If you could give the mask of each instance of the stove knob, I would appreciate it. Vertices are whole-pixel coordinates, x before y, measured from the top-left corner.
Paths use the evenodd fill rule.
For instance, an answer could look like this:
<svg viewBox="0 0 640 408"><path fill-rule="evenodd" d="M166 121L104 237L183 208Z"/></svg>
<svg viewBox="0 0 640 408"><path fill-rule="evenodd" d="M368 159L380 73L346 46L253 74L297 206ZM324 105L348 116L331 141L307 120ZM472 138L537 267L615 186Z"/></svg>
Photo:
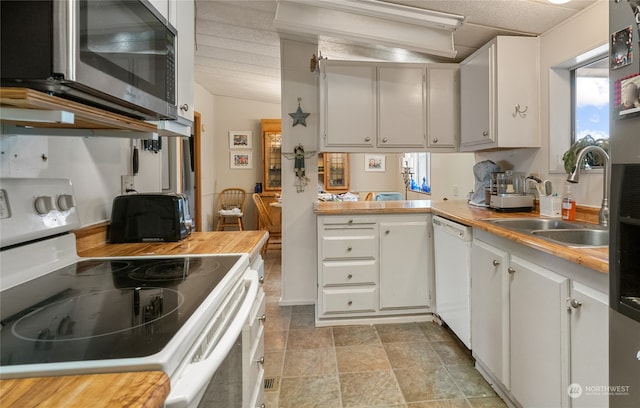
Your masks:
<svg viewBox="0 0 640 408"><path fill-rule="evenodd" d="M73 196L69 194L63 194L58 196L57 202L57 206L60 211L67 211L74 207L75 207L75 202Z"/></svg>
<svg viewBox="0 0 640 408"><path fill-rule="evenodd" d="M43 215L47 214L54 209L53 199L49 196L37 196L34 202L35 209L38 214Z"/></svg>

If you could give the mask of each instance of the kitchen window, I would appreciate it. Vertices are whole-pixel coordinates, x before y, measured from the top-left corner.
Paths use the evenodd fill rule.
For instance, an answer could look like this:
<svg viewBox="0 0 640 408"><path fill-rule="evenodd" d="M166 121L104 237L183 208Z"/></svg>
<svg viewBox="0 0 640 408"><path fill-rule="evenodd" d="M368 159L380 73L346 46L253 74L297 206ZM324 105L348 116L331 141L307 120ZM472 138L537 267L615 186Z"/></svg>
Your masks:
<svg viewBox="0 0 640 408"><path fill-rule="evenodd" d="M602 105L608 102L608 84L603 90L604 82L608 80L608 61L609 48L607 43L549 67L548 74L548 105L549 173L566 174L562 157L576 139L589 134L595 139L603 136L602 128L608 132L608 105Z"/></svg>
<svg viewBox="0 0 640 408"><path fill-rule="evenodd" d="M609 78L608 74L609 58L605 57L574 68L571 72L572 96L572 143L589 135L594 139L609 139Z"/></svg>
<svg viewBox="0 0 640 408"><path fill-rule="evenodd" d="M430 193L430 153L426 152L416 152L412 153L404 153L401 165L410 167L413 173L410 188L411 190L424 192L426 193Z"/></svg>

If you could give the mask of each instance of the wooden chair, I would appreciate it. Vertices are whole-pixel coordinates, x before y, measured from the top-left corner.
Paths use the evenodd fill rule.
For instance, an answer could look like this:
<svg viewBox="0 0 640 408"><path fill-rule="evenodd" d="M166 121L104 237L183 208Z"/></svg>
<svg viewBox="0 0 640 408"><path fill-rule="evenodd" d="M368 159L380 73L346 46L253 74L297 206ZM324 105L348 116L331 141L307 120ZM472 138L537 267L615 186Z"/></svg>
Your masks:
<svg viewBox="0 0 640 408"><path fill-rule="evenodd" d="M281 248L282 242L282 236L281 231L277 229L271 218L269 209L258 193L253 193L252 197L257 209L261 229L269 232L269 237L263 249L265 253L269 249L270 245L279 245Z"/></svg>
<svg viewBox="0 0 640 408"><path fill-rule="evenodd" d="M365 197L364 201L373 201L374 199L374 194L373 192L369 192Z"/></svg>
<svg viewBox="0 0 640 408"><path fill-rule="evenodd" d="M246 190L239 188L229 188L221 190L219 197L219 213L216 230L221 231L225 230L226 227L234 227L241 231L244 231L243 219L242 219L245 207L246 199Z"/></svg>

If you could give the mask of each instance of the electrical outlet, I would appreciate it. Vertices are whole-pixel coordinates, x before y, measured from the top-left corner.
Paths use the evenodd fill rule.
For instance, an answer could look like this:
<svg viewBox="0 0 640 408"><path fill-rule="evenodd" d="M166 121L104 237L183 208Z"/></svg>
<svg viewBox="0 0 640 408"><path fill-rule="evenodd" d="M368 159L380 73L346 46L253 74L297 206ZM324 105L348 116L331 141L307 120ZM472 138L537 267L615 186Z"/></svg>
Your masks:
<svg viewBox="0 0 640 408"><path fill-rule="evenodd" d="M121 194L126 194L132 191L135 191L135 187L134 176L128 175L122 175L121 178Z"/></svg>
<svg viewBox="0 0 640 408"><path fill-rule="evenodd" d="M453 196L458 196L459 194L459 188L457 184L454 184L452 187L452 192Z"/></svg>

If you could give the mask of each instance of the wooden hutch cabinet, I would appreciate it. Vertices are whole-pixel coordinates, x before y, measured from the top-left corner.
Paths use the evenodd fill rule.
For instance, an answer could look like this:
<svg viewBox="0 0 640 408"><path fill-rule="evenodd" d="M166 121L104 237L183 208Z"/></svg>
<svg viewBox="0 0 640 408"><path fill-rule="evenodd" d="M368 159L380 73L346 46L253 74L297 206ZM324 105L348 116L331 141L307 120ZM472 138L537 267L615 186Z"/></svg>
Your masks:
<svg viewBox="0 0 640 408"><path fill-rule="evenodd" d="M281 134L281 119L261 119L262 133L262 149L263 175L262 192L260 195L265 203L269 206L271 219L277 225L281 225L281 208L274 208L268 204L278 201L275 199L280 195L282 179L281 174L282 157L281 152L282 137ZM258 219L258 228L262 227Z"/></svg>
<svg viewBox="0 0 640 408"><path fill-rule="evenodd" d="M281 130L281 119L262 119L262 156L264 169L263 182L263 191L281 191L281 167L282 163L281 148L282 141Z"/></svg>
<svg viewBox="0 0 640 408"><path fill-rule="evenodd" d="M349 191L349 153L318 153L318 182L323 186L325 191L333 193L343 193Z"/></svg>

